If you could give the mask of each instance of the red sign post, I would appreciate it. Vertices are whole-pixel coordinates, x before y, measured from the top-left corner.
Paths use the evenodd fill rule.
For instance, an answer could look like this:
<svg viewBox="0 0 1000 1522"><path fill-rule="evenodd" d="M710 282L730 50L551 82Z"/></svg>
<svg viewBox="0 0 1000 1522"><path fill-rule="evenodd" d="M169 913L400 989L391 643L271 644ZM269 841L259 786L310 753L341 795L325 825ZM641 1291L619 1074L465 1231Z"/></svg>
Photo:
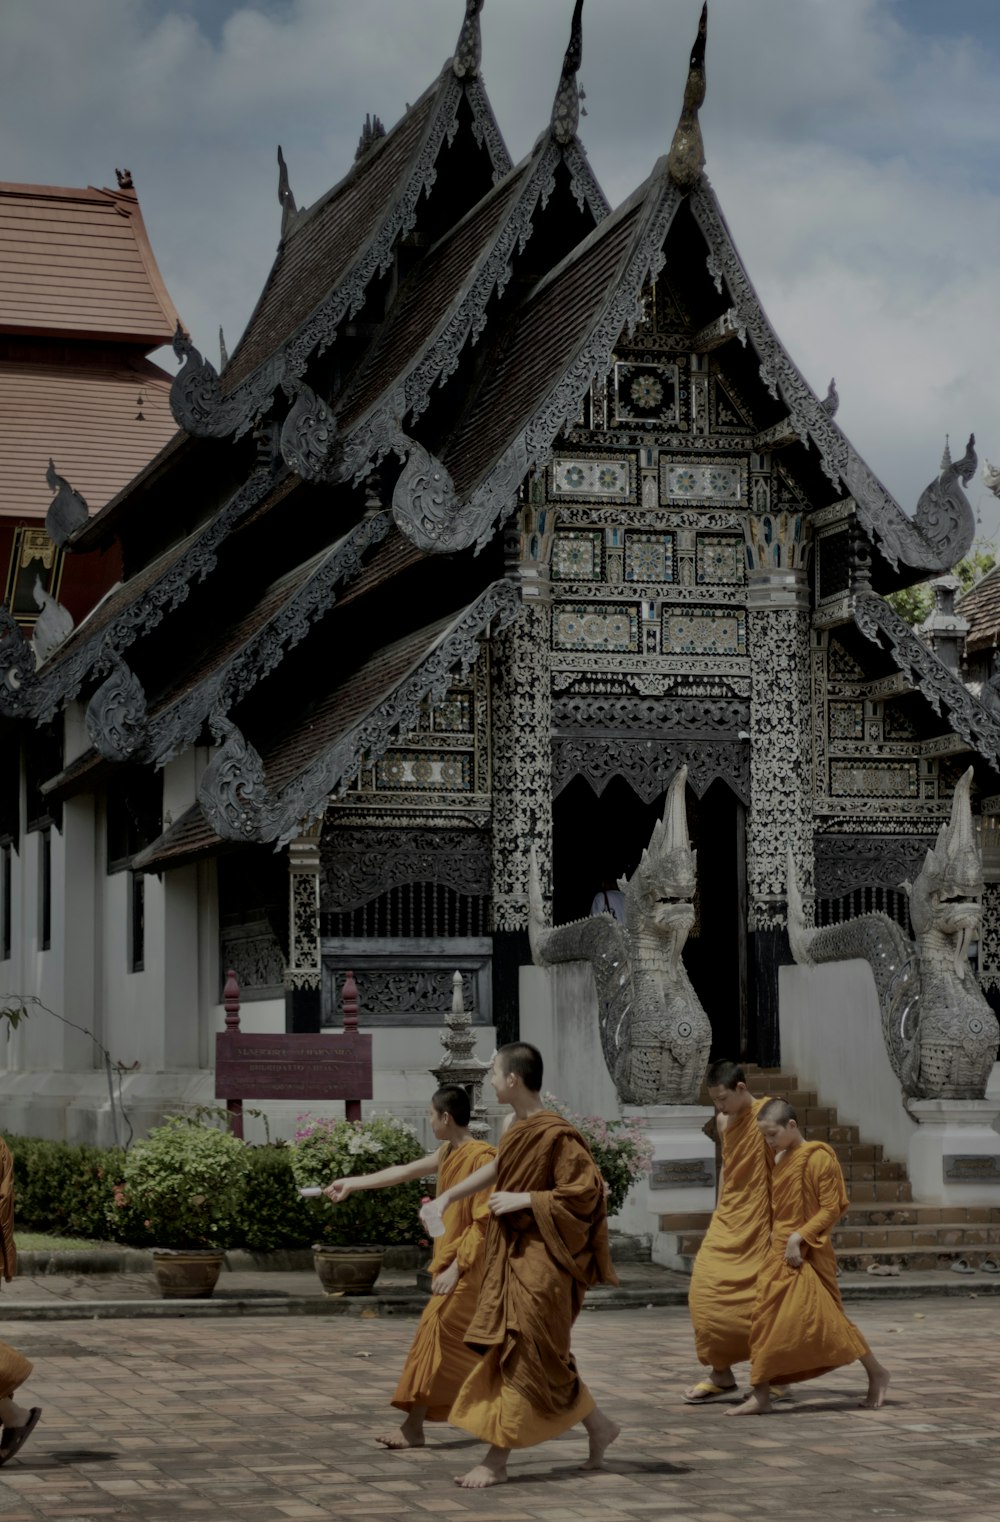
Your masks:
<svg viewBox="0 0 1000 1522"><path fill-rule="evenodd" d="M346 974L342 995L343 1032L335 1035L309 1034L248 1035L240 1030L239 988L234 972L228 972L224 992L227 1028L216 1036L216 1098L225 1098L232 1133L242 1139L244 1099L344 1099L347 1119L361 1119L361 1101L372 1097L372 1036L358 1031L358 992L352 971Z"/></svg>

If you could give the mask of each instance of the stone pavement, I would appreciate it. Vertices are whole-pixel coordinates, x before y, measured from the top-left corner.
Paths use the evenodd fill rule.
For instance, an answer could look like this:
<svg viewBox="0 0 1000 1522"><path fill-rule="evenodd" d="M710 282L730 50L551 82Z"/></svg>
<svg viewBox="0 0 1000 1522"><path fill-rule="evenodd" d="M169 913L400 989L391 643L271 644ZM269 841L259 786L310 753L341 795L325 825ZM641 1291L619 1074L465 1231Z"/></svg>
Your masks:
<svg viewBox="0 0 1000 1522"><path fill-rule="evenodd" d="M876 1414L856 1407L865 1380L858 1365L803 1386L772 1417L728 1419L725 1406L690 1408L678 1403L678 1390L695 1374L687 1315L678 1307L582 1314L573 1339L582 1372L602 1405L626 1426L603 1474L578 1473L586 1442L576 1434L512 1456L510 1484L483 1493L462 1492L452 1479L474 1462L482 1447L451 1428L434 1426L426 1449L389 1455L371 1441L399 1418L386 1406L413 1330L413 1321L351 1317L322 1323L265 1318L248 1321L118 1321L65 1325L0 1323L0 1333L35 1359L36 1371L24 1393L44 1408L43 1421L20 1455L0 1471L0 1514L5 1522L80 1522L106 1518L126 1522L397 1522L434 1516L448 1522L738 1522L769 1518L840 1522L889 1517L911 1522L996 1522L1000 1515L1000 1347L995 1334L997 1305L967 1294L966 1298L860 1303L851 1313L895 1378L888 1406Z"/></svg>

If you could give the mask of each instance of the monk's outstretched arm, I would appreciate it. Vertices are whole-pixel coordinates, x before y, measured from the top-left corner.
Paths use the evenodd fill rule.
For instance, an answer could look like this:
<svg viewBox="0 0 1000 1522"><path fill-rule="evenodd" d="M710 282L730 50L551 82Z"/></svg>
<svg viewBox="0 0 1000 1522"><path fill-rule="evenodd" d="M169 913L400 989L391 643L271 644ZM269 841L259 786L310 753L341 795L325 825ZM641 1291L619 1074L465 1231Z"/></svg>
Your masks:
<svg viewBox="0 0 1000 1522"><path fill-rule="evenodd" d="M440 1154L434 1153L412 1162L393 1166L368 1175L350 1176L335 1180L323 1191L333 1203L343 1202L352 1192L390 1187L437 1174Z"/></svg>
<svg viewBox="0 0 1000 1522"><path fill-rule="evenodd" d="M475 1171L463 1180L437 1196L436 1204L441 1213L452 1203L477 1193L496 1182L497 1169L495 1160Z"/></svg>

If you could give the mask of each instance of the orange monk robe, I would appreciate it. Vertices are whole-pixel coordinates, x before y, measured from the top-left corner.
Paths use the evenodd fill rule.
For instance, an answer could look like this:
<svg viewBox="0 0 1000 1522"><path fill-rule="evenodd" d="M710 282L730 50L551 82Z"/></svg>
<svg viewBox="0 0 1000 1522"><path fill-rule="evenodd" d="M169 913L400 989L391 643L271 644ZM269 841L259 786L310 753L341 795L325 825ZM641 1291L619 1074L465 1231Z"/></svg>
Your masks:
<svg viewBox="0 0 1000 1522"><path fill-rule="evenodd" d="M14 1240L14 1211L13 1158L4 1141L0 1137L0 1263L3 1279L8 1282L13 1279L17 1268L17 1258ZM32 1372L32 1364L12 1347L0 1341L0 1399L9 1398L20 1385L24 1383Z"/></svg>
<svg viewBox="0 0 1000 1522"><path fill-rule="evenodd" d="M771 1245L760 1277L751 1326L751 1379L754 1386L774 1382L785 1384L809 1379L868 1355L868 1344L844 1314L836 1278L836 1260L829 1234L849 1204L840 1164L833 1149L825 1142L804 1142L779 1157L772 1179L773 1223ZM784 1257L789 1236L795 1231L802 1233L802 1265L794 1268Z"/></svg>
<svg viewBox="0 0 1000 1522"><path fill-rule="evenodd" d="M750 1323L759 1273L769 1248L771 1228L770 1190L773 1156L756 1121L759 1112L770 1100L761 1097L738 1115L729 1116L722 1132L722 1189L711 1222L695 1258L689 1292L689 1305L699 1363L721 1371L750 1357Z"/></svg>
<svg viewBox="0 0 1000 1522"><path fill-rule="evenodd" d="M414 1405L425 1406L427 1421L447 1421L455 1395L480 1357L463 1339L477 1305L482 1276L483 1246L489 1216L488 1201L492 1187L455 1203L444 1214L445 1233L436 1240L430 1272L433 1277L458 1262L461 1274L455 1288L446 1296L432 1295L423 1314L391 1404L408 1412ZM447 1143L439 1150L438 1194L454 1186L494 1159L496 1149L484 1142L469 1140L457 1147Z"/></svg>
<svg viewBox="0 0 1000 1522"><path fill-rule="evenodd" d="M452 1408L451 1423L487 1442L506 1449L533 1446L575 1425L594 1410L595 1401L579 1377L570 1348L571 1330L590 1284L618 1282L610 1261L605 1196L601 1177L582 1135L559 1114L543 1111L514 1122L502 1136L497 1153L497 1191L530 1192L533 1208L490 1218L487 1231L483 1280L478 1309L465 1338L484 1355L461 1389Z"/></svg>

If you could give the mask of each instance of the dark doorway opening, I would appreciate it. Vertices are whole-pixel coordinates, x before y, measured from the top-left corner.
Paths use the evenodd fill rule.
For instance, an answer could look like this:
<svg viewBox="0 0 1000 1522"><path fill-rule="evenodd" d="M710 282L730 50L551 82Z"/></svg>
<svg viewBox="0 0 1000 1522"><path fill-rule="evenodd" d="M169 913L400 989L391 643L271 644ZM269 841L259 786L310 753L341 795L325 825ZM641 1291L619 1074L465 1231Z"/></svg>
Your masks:
<svg viewBox="0 0 1000 1522"><path fill-rule="evenodd" d="M748 1015L744 807L723 781L716 779L699 800L688 787L686 797L689 835L697 856L696 920L683 953L684 965L713 1029L712 1058L727 1057L750 1061L755 1059L755 1043ZM599 798L579 775L570 781L553 803L553 923L557 925L587 916L603 883L633 874L665 804L665 793L650 803L644 802L621 776L612 779Z"/></svg>

